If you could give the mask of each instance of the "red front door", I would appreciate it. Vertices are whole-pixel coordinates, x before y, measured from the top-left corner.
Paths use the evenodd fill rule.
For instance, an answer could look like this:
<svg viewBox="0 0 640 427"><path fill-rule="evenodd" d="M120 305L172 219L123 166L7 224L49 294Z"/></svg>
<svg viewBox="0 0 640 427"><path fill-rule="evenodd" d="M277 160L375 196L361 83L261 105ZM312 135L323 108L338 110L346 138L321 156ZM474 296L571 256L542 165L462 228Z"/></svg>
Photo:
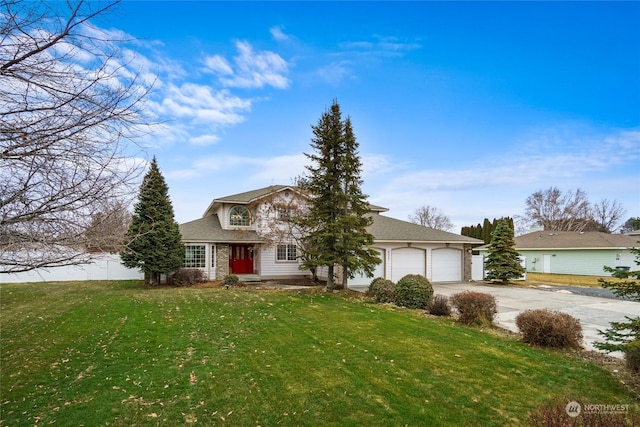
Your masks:
<svg viewBox="0 0 640 427"><path fill-rule="evenodd" d="M253 253L253 245L230 245L229 264L230 274L253 274L254 270Z"/></svg>

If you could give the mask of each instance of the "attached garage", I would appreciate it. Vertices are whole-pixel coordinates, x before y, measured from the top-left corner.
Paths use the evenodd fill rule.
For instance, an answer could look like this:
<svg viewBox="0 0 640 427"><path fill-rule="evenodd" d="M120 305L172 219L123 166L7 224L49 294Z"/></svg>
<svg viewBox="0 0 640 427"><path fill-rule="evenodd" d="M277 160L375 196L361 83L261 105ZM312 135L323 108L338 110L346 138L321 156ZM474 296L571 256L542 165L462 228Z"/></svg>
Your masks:
<svg viewBox="0 0 640 427"><path fill-rule="evenodd" d="M370 285L373 279L379 277L384 277L384 273L385 259L384 250L374 248L378 253L378 255L382 261L382 263L377 265L375 269L372 277L368 277L361 273L356 275L353 279L348 279L348 285Z"/></svg>
<svg viewBox="0 0 640 427"><path fill-rule="evenodd" d="M432 282L447 282L462 281L462 270L463 266L462 261L462 251L454 248L440 248L432 250L432 257L431 261L432 269Z"/></svg>
<svg viewBox="0 0 640 427"><path fill-rule="evenodd" d="M396 282L404 276L408 274L418 274L426 277L426 252L424 249L408 247L404 247L391 250L391 281Z"/></svg>

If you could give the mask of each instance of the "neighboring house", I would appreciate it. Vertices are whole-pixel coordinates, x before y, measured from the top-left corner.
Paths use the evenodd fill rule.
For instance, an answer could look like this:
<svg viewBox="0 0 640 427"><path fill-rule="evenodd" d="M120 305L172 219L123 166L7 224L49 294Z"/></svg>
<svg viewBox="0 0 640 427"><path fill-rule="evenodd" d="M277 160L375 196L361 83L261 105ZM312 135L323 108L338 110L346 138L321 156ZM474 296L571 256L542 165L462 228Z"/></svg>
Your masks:
<svg viewBox="0 0 640 427"><path fill-rule="evenodd" d="M229 273L255 275L264 280L309 277L311 272L299 268L297 239L286 230L287 217L307 204L307 199L295 186L276 185L212 200L202 218L179 225L186 248L184 267L201 268L211 280L221 279ZM368 231L375 237L373 248L379 252L382 261L371 278L359 276L349 281L350 285L369 284L374 277L383 277L396 281L406 274L420 274L435 282L464 281L471 279L471 246L483 243L476 239L442 231L380 215L388 209L372 205L370 214L374 220Z"/></svg>
<svg viewBox="0 0 640 427"><path fill-rule="evenodd" d="M599 232L570 232L548 231L535 231L515 238L515 248L521 256L526 257L526 272L604 276L603 266L634 269L636 266L634 262L635 257L628 248L640 246L640 236L632 236ZM473 249L483 255L488 255L488 245Z"/></svg>

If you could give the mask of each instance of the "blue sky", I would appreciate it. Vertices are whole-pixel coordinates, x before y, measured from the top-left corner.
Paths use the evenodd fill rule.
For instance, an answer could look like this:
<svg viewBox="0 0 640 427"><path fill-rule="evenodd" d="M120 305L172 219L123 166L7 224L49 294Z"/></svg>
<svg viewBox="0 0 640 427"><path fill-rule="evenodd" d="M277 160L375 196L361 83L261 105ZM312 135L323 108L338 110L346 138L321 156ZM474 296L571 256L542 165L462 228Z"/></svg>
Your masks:
<svg viewBox="0 0 640 427"><path fill-rule="evenodd" d="M528 195L555 185L563 191L583 189L594 203L604 198L621 202L626 210L625 218L640 215L640 34L640 3L632 2L224 2L123 1L112 13L93 23L136 38L134 63L157 78L149 110L166 123L143 141L148 157L155 155L168 184L178 223L200 218L212 199L273 184L291 184L294 177L304 172L305 152L310 153L311 127L336 98L344 115L351 118L364 166L364 190L372 203L389 208L388 216L404 219L422 205L436 206L450 217L458 233L461 227L497 217L522 215Z"/></svg>

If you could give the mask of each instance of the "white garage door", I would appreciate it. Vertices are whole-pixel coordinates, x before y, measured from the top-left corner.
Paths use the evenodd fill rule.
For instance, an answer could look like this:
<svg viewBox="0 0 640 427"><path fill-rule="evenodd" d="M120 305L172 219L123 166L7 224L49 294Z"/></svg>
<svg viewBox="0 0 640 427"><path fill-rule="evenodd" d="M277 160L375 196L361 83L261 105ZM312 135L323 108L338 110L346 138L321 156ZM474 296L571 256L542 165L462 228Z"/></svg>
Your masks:
<svg viewBox="0 0 640 427"><path fill-rule="evenodd" d="M392 250L391 255L391 266L392 274L391 281L396 282L404 276L408 274L417 274L425 276L425 251L422 249L406 247Z"/></svg>
<svg viewBox="0 0 640 427"><path fill-rule="evenodd" d="M447 248L437 249L432 250L432 282L444 282L461 281L462 277L462 251L457 249Z"/></svg>
<svg viewBox="0 0 640 427"><path fill-rule="evenodd" d="M382 261L382 263L376 266L372 277L366 276L362 273L358 274L352 279L348 279L348 285L370 285L373 279L379 277L384 277L384 263L385 259L384 254L384 250L375 249L378 253L378 255Z"/></svg>

